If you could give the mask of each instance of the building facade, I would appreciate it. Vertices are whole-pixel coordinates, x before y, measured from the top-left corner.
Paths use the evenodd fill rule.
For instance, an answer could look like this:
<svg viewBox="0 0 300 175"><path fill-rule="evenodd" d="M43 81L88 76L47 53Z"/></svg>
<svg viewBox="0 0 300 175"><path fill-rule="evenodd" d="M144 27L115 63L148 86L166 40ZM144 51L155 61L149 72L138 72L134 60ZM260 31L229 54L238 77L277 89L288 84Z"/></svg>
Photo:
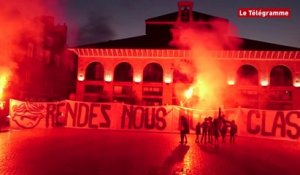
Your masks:
<svg viewBox="0 0 300 175"><path fill-rule="evenodd" d="M76 100L99 102L122 102L130 104L147 105L176 105L180 104L180 100L174 91L177 85L184 83L186 88L194 82L183 75L174 67L175 63L188 62L191 60L192 54L189 49L181 49L169 44L172 39L171 29L178 24L199 23L217 19L226 23L229 20L193 11L193 3L189 1L180 1L178 4L178 11L173 13L168 14L146 20L146 34L142 36L138 36L130 38L86 45L70 49L78 55L78 63L76 93ZM222 65L233 65L230 70L226 72L227 80L226 84L232 93L231 103L225 103L224 108L243 106L244 107L266 109L300 109L300 104L297 102L300 97L300 49L296 48L247 39L240 38L243 42L242 46L234 49L212 50L211 52ZM235 99L236 94L241 98Z"/></svg>

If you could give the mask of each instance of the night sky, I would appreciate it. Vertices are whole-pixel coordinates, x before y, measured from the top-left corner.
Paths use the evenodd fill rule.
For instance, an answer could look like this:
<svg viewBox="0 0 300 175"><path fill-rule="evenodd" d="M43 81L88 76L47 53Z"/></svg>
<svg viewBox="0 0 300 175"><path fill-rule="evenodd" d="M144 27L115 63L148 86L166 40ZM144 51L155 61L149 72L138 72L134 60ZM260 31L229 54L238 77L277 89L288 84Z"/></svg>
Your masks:
<svg viewBox="0 0 300 175"><path fill-rule="evenodd" d="M48 15L55 15L57 23L66 23L69 29L68 44L70 47L83 44L109 40L118 39L141 35L145 34L145 19L158 16L177 11L177 0L59 0L56 2L48 0L47 5L50 9L55 9ZM300 1L294 0L194 0L194 11L201 12L229 19L238 29L238 36L263 41L292 46L300 47ZM266 8L291 8L291 18L242 18L238 17L237 12L239 8L251 8L249 7ZM51 14L54 10L56 14Z"/></svg>

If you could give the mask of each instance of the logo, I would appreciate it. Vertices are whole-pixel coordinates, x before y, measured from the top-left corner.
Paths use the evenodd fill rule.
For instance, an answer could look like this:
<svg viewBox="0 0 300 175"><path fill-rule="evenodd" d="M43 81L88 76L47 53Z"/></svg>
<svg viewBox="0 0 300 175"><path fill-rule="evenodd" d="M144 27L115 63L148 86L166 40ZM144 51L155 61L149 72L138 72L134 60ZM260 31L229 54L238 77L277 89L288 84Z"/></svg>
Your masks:
<svg viewBox="0 0 300 175"><path fill-rule="evenodd" d="M21 103L18 105L14 105L12 108L13 113L12 120L13 121L20 127L26 129L31 129L37 126L44 117L45 111L45 106L41 104L37 103L23 102L25 103Z"/></svg>
<svg viewBox="0 0 300 175"><path fill-rule="evenodd" d="M245 18L289 18L291 15L291 9L289 8L241 8L237 10L238 16L238 17Z"/></svg>

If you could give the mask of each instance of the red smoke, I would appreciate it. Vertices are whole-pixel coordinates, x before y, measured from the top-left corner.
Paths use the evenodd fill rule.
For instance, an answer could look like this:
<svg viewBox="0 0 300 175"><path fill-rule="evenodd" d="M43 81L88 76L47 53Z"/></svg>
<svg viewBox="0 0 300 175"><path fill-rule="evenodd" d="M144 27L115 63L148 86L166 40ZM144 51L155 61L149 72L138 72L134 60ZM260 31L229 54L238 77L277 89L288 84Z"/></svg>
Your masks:
<svg viewBox="0 0 300 175"><path fill-rule="evenodd" d="M0 0L0 27L1 25L0 34L0 79L6 81L1 81L0 86L0 92L6 87L6 83L10 81L15 71L18 67L18 61L22 60L28 51L28 42L24 38L30 37L35 39L35 41L40 41L41 34L41 30L42 26L34 22L34 18L47 14L53 14L53 12L49 12L44 4L44 0L16 0L10 1L4 0Z"/></svg>
<svg viewBox="0 0 300 175"><path fill-rule="evenodd" d="M182 105L202 109L217 109L217 108L225 105L224 102L230 93L231 92L227 92L227 73L230 69L230 65L222 65L218 59L214 56L214 52L231 49L237 49L241 41L230 36L234 33L233 27L225 20L213 20L215 21L206 22L184 23L177 26L173 29L173 39L171 44L176 46L182 49L186 49L190 50L192 55L189 61L183 62L180 59L180 63L174 65L176 69L193 79L192 84L184 89L180 85L175 90L177 97L182 101Z"/></svg>

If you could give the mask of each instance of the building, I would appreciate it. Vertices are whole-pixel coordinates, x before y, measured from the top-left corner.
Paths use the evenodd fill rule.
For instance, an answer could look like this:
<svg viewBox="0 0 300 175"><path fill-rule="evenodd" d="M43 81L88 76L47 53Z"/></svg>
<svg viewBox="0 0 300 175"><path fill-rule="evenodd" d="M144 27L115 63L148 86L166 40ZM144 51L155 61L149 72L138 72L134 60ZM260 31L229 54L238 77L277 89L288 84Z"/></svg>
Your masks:
<svg viewBox="0 0 300 175"><path fill-rule="evenodd" d="M74 81L76 72L76 62L67 49L66 45L67 27L65 24L56 24L53 16L40 16L30 21L30 27L35 31L24 28L23 33L19 39L17 48L19 50L15 56L19 58L16 60L17 68L10 83L9 91L10 93L9 97L22 100L39 101L47 101L60 100L68 98L70 94L75 92L75 87L76 81Z"/></svg>
<svg viewBox="0 0 300 175"><path fill-rule="evenodd" d="M180 1L178 4L178 11L168 14L152 18L146 20L146 34L142 36L85 45L70 49L76 53L78 57L78 62L76 96L76 100L99 102L122 102L131 104L148 105L154 105L179 104L178 96L175 94L174 89L178 83L184 83L188 86L194 82L181 74L180 70L176 69L174 65L177 61L188 62L191 58L191 51L188 49L181 49L170 44L172 37L171 31L173 27L179 24L199 23L218 19L224 23L229 21L225 19L193 11L193 2L189 1ZM224 105L224 107L236 107L238 106L265 109L300 109L300 104L296 102L300 97L300 49L297 48L242 38L237 38L243 41L242 45L237 48L229 48L219 51L213 50L211 51L223 65L234 65L227 75L227 86L233 94L232 100L236 94L241 98L228 105Z"/></svg>

